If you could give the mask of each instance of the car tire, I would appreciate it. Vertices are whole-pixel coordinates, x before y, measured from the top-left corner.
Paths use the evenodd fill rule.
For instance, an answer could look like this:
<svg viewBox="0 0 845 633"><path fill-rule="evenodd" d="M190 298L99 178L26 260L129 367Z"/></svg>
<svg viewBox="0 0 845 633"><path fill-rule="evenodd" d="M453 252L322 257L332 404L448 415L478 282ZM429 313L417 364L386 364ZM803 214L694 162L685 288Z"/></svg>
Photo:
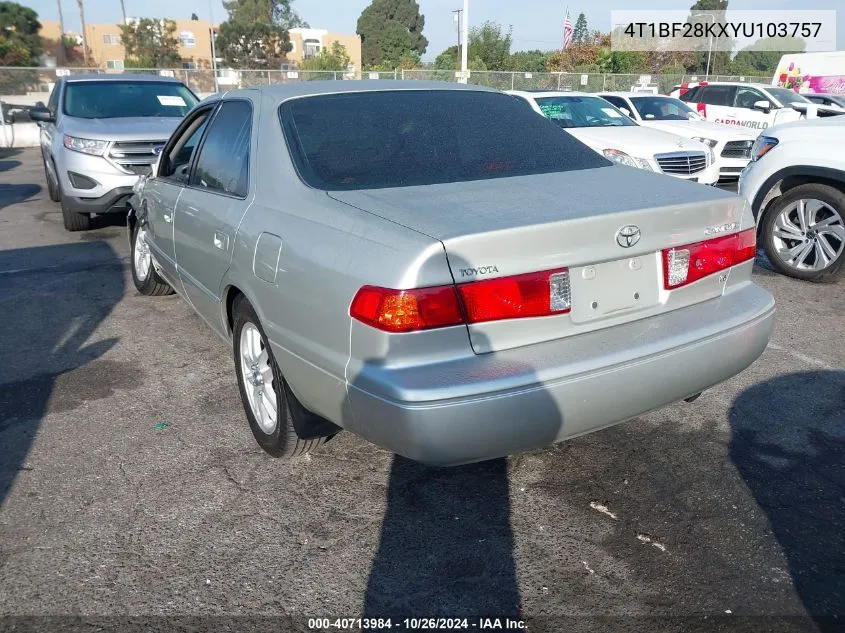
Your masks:
<svg viewBox="0 0 845 633"><path fill-rule="evenodd" d="M822 282L834 280L845 262L845 205L845 193L831 186L809 182L789 190L770 204L763 219L761 230L762 246L773 267L782 274L806 281ZM781 253L789 249L797 249L803 245L806 250L799 250L796 257L791 260Z"/></svg>
<svg viewBox="0 0 845 633"><path fill-rule="evenodd" d="M69 209L59 181L57 184L59 199L60 200L64 226L66 230L73 232L90 230L91 222L90 214L75 212Z"/></svg>
<svg viewBox="0 0 845 633"><path fill-rule="evenodd" d="M61 198L58 186L53 180L50 174L47 163L48 159L45 158L43 161L48 194L51 201L55 202L59 202Z"/></svg>
<svg viewBox="0 0 845 633"><path fill-rule="evenodd" d="M255 310L243 296L238 296L233 307L233 353L240 396L252 432L257 442L266 453L277 458L289 459L304 455L329 439L325 437L302 439L295 430L294 412L302 409L282 375ZM251 371L251 376L244 375Z"/></svg>
<svg viewBox="0 0 845 633"><path fill-rule="evenodd" d="M145 240L145 229L140 222L136 222L133 228L130 247L130 266L134 285L141 294L148 296L161 296L173 294L173 289L155 270L149 248Z"/></svg>

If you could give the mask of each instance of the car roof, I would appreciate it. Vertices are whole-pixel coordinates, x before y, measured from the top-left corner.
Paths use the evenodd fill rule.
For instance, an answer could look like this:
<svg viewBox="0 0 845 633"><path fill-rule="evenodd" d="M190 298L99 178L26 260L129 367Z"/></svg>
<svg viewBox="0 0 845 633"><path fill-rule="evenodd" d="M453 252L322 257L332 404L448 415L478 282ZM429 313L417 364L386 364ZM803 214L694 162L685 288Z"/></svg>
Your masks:
<svg viewBox="0 0 845 633"><path fill-rule="evenodd" d="M694 84L698 86L718 85L737 86L745 86L766 89L776 87L768 84L747 82L728 82L710 81L704 80L706 81L694 82L689 82L690 84ZM679 85L674 88L679 88L683 86Z"/></svg>
<svg viewBox="0 0 845 633"><path fill-rule="evenodd" d="M160 83L162 82L183 83L179 80L172 77L146 74L124 73L106 73L104 74L90 73L69 75L64 78L69 82L88 81L100 81L104 82L113 81L126 81L128 80L140 82L153 82Z"/></svg>
<svg viewBox="0 0 845 633"><path fill-rule="evenodd" d="M618 91L614 92L604 91L597 93L597 95L603 95L625 97L637 97L642 96L657 97L669 99L676 99L668 95L643 92L624 92Z"/></svg>
<svg viewBox="0 0 845 633"><path fill-rule="evenodd" d="M259 93L264 96L281 101L297 97L359 92L378 92L402 90L464 90L500 93L499 90L476 85L442 81L392 80L323 80L319 81L308 81L257 86L253 88L239 89L218 93L223 98L236 97L240 95Z"/></svg>
<svg viewBox="0 0 845 633"><path fill-rule="evenodd" d="M508 94L531 97L556 97L560 96L575 97L598 97L598 94L582 92L580 91L527 91L514 90L505 92Z"/></svg>

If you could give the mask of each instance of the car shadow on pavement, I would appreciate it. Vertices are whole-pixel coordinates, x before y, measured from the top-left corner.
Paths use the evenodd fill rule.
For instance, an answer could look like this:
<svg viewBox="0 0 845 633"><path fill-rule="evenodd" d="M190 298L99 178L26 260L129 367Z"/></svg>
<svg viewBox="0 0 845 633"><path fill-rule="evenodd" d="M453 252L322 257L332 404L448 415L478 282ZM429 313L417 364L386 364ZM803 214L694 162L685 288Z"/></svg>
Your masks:
<svg viewBox="0 0 845 633"><path fill-rule="evenodd" d="M507 460L502 458L445 468L431 466L394 454L389 477L386 511L382 522L379 546L371 567L364 601L363 618L391 618L394 623L410 618L508 618L522 621L522 608L515 561ZM514 423L541 444L551 444L564 426L558 407L549 393L541 389L532 393L531 408L514 411L513 405L502 404L514 417ZM467 426L453 438L454 444L474 444L481 446L495 438L496 428L484 429L485 421L466 411L454 410L448 423ZM522 364L498 359L495 353L485 354L487 364L478 363L471 378L477 380L493 379L502 375L525 374L526 385L539 382L532 368ZM472 339L478 344L485 344L484 336L476 333ZM351 386L367 390L360 380L353 380ZM448 376L441 385L450 387ZM383 361L371 360L376 366Z"/></svg>
<svg viewBox="0 0 845 633"><path fill-rule="evenodd" d="M22 471L28 470L26 460L48 410L86 400L88 387L83 384L76 386L57 400L56 385L66 375L99 358L115 344L116 338L87 343L93 333L124 295L124 278L121 260L107 243L101 241L57 245L0 251L0 447L0 506L4 501L15 480Z"/></svg>
<svg viewBox="0 0 845 633"><path fill-rule="evenodd" d="M41 190L40 185L34 184L0 184L0 210L11 205L27 201L37 195Z"/></svg>
<svg viewBox="0 0 845 633"><path fill-rule="evenodd" d="M759 505L768 517L772 531L789 563L792 580L807 612L813 618L822 633L845 630L845 473L845 371L815 371L784 375L752 386L737 397L730 412L732 432L730 456Z"/></svg>

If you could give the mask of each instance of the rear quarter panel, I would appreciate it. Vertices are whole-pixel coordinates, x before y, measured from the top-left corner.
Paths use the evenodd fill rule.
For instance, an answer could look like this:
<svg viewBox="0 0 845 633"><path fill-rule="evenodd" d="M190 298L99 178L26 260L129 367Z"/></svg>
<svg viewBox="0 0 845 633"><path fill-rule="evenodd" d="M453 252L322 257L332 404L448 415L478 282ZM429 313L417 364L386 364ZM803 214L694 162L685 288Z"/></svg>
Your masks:
<svg viewBox="0 0 845 633"><path fill-rule="evenodd" d="M348 426L349 411L346 402L346 384L349 361L352 320L348 312L357 289L366 284L397 288L450 284L452 280L442 243L328 197L325 193L304 186L294 170L277 115L278 103L264 96L260 126L255 201L242 220L235 242L232 264L224 280L223 297L236 288L243 292L256 310L272 346L279 366L294 393L306 408L342 426ZM367 338L356 353L368 359L385 358L389 345L384 334L364 326ZM262 233L267 233L271 243L280 243L274 275L267 273L267 261L256 261L256 246ZM468 347L466 331L462 329L464 347Z"/></svg>

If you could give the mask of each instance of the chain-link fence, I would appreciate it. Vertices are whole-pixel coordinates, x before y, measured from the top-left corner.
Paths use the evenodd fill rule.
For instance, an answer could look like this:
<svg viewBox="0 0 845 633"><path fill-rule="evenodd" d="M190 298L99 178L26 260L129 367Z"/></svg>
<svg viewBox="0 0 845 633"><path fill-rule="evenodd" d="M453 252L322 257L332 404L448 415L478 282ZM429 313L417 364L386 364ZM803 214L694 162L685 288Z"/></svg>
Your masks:
<svg viewBox="0 0 845 633"><path fill-rule="evenodd" d="M502 90L537 90L598 92L609 91L629 91L640 85L643 74L559 73L533 72L471 71L468 80L470 84L487 86ZM657 88L661 94L665 94L684 82L701 81L706 80L704 75L676 74L657 74L648 76L648 85ZM449 70L416 69L399 71L399 78L406 80L457 81L456 72ZM733 82L770 83L772 77L711 75L708 81L729 81Z"/></svg>
<svg viewBox="0 0 845 633"><path fill-rule="evenodd" d="M67 69L0 67L0 102L30 107L39 101L46 103L58 74L103 73L121 72L170 76L181 79L195 92L203 96L216 91L253 87L261 85L320 80L396 79L415 80L457 81L456 72L425 69L378 72L248 70L218 69L216 80L214 71L203 69L134 69L116 70L97 68L81 68ZM643 76L639 74L559 73L503 72L499 71L472 71L468 80L470 84L487 86L502 90L542 90L595 92L606 91L628 91L639 84ZM681 83L706 79L703 75L660 74L650 76L649 85L657 88L659 92L665 94ZM736 81L769 83L771 78L744 76L709 76L710 81Z"/></svg>
<svg viewBox="0 0 845 633"><path fill-rule="evenodd" d="M0 102L13 103L30 106L40 101L46 102L58 75L93 73L98 74L125 73L169 76L180 79L196 93L203 96L216 91L253 87L261 85L321 80L343 80L370 79L393 80L399 78L399 71L375 72L318 71L246 70L218 69L215 83L215 72L209 69L132 69L72 68L67 69L39 68L0 67Z"/></svg>

